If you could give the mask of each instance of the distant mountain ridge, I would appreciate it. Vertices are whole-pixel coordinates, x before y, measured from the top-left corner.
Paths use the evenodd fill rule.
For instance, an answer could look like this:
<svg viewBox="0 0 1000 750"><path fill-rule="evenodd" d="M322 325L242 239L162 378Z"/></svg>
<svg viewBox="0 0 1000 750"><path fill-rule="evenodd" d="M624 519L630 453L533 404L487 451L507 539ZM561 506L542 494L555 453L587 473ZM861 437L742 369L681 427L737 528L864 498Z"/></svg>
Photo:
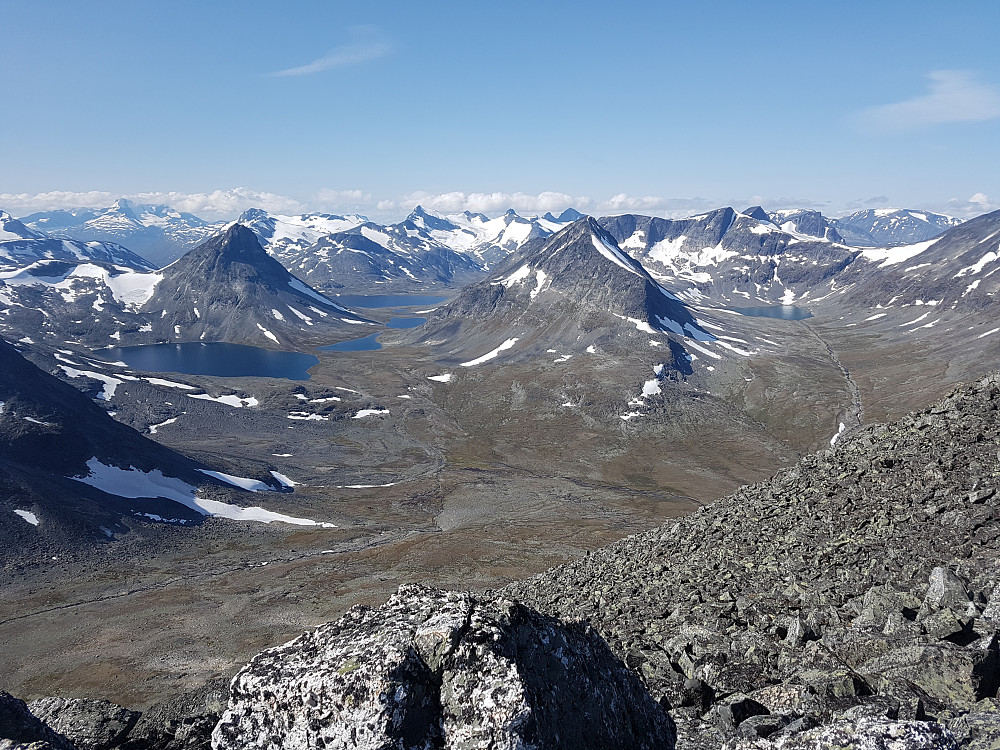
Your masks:
<svg viewBox="0 0 1000 750"><path fill-rule="evenodd" d="M26 267L39 261L95 262L120 266L130 270L153 271L156 266L117 243L98 241L62 240L48 237L42 233L31 229L4 211L0 211L0 272L7 272Z"/></svg>
<svg viewBox="0 0 1000 750"><path fill-rule="evenodd" d="M857 246L872 247L884 247L922 242L934 238L963 223L961 219L926 211L918 211L906 209L867 209L839 219L835 219L831 222L846 243Z"/></svg>
<svg viewBox="0 0 1000 750"><path fill-rule="evenodd" d="M28 228L52 237L116 242L129 248L159 267L167 264L224 227L224 222L208 222L192 214L181 212L164 205L135 204L121 197L107 208L101 210L85 209L34 213L21 219Z"/></svg>

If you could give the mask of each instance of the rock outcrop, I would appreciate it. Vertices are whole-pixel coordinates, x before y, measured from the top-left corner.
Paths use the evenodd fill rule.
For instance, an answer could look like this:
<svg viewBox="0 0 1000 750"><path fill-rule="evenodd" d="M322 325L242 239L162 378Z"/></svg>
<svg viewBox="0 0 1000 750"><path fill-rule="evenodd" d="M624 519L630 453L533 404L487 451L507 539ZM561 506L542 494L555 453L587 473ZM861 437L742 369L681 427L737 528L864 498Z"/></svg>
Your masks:
<svg viewBox="0 0 1000 750"><path fill-rule="evenodd" d="M586 624L565 624L510 601L404 585L382 608L354 607L341 620L320 627L283 646L262 652L233 679L229 706L213 735L213 747L219 750L318 748L453 748L457 750L515 748L672 748L675 734L667 713L651 699L635 675L613 656L603 641Z"/></svg>
<svg viewBox="0 0 1000 750"><path fill-rule="evenodd" d="M0 750L75 750L74 744L59 734L34 715L23 701L5 692L0 691Z"/></svg>
<svg viewBox="0 0 1000 750"><path fill-rule="evenodd" d="M71 699L50 697L30 702L28 708L32 714L69 740L80 750L106 750L119 746L140 717L140 713L129 710L105 700Z"/></svg>

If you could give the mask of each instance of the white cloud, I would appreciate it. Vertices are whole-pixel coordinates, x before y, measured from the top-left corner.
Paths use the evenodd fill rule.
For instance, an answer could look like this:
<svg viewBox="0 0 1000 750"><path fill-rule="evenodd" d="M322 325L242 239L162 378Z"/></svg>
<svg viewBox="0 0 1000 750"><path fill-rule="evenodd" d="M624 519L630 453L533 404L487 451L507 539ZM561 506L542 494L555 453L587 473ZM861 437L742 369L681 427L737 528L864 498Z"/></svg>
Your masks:
<svg viewBox="0 0 1000 750"><path fill-rule="evenodd" d="M392 49L391 45L376 28L369 26L356 26L349 29L350 41L336 48L324 56L304 65L273 72L270 77L286 77L316 74L330 69L354 65L384 56L390 53Z"/></svg>
<svg viewBox="0 0 1000 750"><path fill-rule="evenodd" d="M0 193L0 207L15 215L24 215L35 212L69 208L105 208L120 196L138 204L161 204L208 219L232 218L247 208L259 207L273 213L301 213L306 209L303 203L296 199L277 194L239 187L227 189L219 189L208 192L150 192L119 194L103 191L74 192L70 191L54 191L39 193Z"/></svg>
<svg viewBox="0 0 1000 750"><path fill-rule="evenodd" d="M966 199L953 198L942 205L936 205L930 209L963 219L969 219L993 211L1000 210L1000 202L993 200L987 195L982 192L978 192Z"/></svg>
<svg viewBox="0 0 1000 750"><path fill-rule="evenodd" d="M877 131L892 132L917 129L943 123L986 121L1000 117L1000 88L979 80L975 72L961 70L939 70L928 73L929 84L927 93L902 101L868 108L857 116L863 126Z"/></svg>
<svg viewBox="0 0 1000 750"><path fill-rule="evenodd" d="M564 193L548 191L537 194L493 192L489 193L468 193L457 191L435 194L423 191L418 191L403 197L396 205L413 207L419 204L428 209L444 213L455 213L463 211L494 213L512 208L519 213L543 213L549 211L559 212L569 207L585 208L593 202L585 196L574 197Z"/></svg>

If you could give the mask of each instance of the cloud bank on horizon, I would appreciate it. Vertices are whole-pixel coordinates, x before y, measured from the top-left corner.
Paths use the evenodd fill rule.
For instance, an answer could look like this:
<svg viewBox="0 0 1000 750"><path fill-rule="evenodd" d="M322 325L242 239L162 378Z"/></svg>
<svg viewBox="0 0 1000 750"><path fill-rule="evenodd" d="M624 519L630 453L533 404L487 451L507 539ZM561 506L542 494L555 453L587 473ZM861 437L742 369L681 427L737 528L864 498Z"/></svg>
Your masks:
<svg viewBox="0 0 1000 750"><path fill-rule="evenodd" d="M797 208L818 210L832 217L867 208L899 207L934 211L965 219L1000 209L1000 203L983 192L934 204L896 205L885 194L846 202L839 208L803 197L754 195L723 199L711 199L702 197L668 198L653 196L631 196L623 192L601 199L555 191L544 191L540 193L472 192L453 191L442 193L418 191L393 199L377 199L370 193L357 189L338 190L323 189L305 199L238 187L204 192L146 192L121 194L105 191L52 191L37 193L0 193L0 209L21 217L37 212L78 208L102 209L121 197L137 204L163 205L210 220L230 220L249 208L261 208L272 214L294 215L311 212L338 213L361 213L380 220L399 220L418 205L440 214L453 214L465 211L497 216L510 208L523 215L555 213L571 208L595 215L634 213L674 218L683 218L724 206L731 206L739 210L754 205L761 205L768 209Z"/></svg>

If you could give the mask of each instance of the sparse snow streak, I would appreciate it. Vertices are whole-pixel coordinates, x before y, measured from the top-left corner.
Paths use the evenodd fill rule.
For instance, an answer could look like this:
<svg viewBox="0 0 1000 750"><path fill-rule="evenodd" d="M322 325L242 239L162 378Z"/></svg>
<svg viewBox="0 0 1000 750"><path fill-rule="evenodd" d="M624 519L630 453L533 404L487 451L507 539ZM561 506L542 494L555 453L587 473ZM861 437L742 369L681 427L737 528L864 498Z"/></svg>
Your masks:
<svg viewBox="0 0 1000 750"><path fill-rule="evenodd" d="M187 394L190 398L202 400L213 401L237 408L252 407L258 406L259 402L254 396L243 398L236 395L229 395L214 397L207 394Z"/></svg>
<svg viewBox="0 0 1000 750"><path fill-rule="evenodd" d="M441 375L429 376L428 375L428 379L434 381L444 383L450 382L453 377L451 373L446 373Z"/></svg>
<svg viewBox="0 0 1000 750"><path fill-rule="evenodd" d="M178 421L178 417L174 417L166 420L160 423L154 424L149 426L149 430L150 434L157 434L160 427L166 426L174 423Z"/></svg>
<svg viewBox="0 0 1000 750"><path fill-rule="evenodd" d="M109 494L129 498L163 498L177 502L203 515L216 516L237 520L270 523L276 521L297 525L332 528L336 525L268 511L260 507L242 507L222 502L198 497L196 488L179 479L165 476L158 468L147 473L133 468L126 470L104 464L95 457L86 462L90 473L86 476L72 478Z"/></svg>
<svg viewBox="0 0 1000 750"><path fill-rule="evenodd" d="M275 335L259 323L257 323L257 327L263 332L266 337L270 339L276 343L280 343Z"/></svg>
<svg viewBox="0 0 1000 750"><path fill-rule="evenodd" d="M510 349L520 339L516 337L507 340L495 349L475 359L460 364L460 366L469 367L479 365L491 360L498 356L500 352Z"/></svg>

